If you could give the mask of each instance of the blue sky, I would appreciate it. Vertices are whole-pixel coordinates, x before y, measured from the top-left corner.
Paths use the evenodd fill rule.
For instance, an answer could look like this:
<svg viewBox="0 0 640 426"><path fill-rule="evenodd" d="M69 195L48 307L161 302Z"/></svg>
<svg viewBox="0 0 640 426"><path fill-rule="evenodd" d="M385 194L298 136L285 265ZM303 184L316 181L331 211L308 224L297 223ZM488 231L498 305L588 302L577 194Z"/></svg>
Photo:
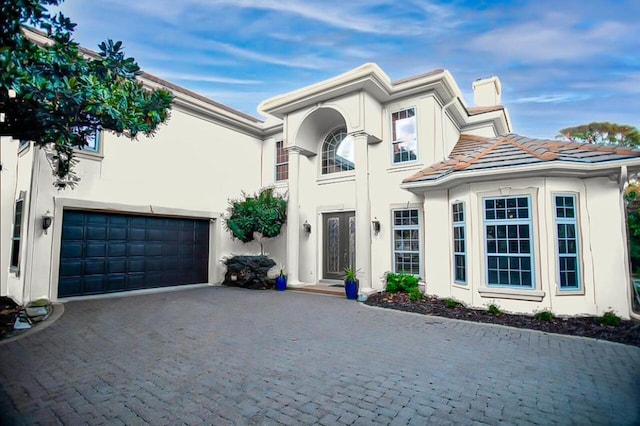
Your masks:
<svg viewBox="0 0 640 426"><path fill-rule="evenodd" d="M471 83L478 78L497 75L503 84L503 103L509 110L515 132L532 137L555 137L560 128L592 121L610 121L640 127L640 25L636 22L640 12L640 1L546 0L520 1L352 0L105 0L66 0L60 9L77 24L75 39L87 48L96 49L99 42L108 38L124 41L126 54L135 58L144 70L244 112L257 116L256 106L263 100L334 76L368 62L376 62L394 80L445 67L452 73L470 106L473 102Z"/></svg>

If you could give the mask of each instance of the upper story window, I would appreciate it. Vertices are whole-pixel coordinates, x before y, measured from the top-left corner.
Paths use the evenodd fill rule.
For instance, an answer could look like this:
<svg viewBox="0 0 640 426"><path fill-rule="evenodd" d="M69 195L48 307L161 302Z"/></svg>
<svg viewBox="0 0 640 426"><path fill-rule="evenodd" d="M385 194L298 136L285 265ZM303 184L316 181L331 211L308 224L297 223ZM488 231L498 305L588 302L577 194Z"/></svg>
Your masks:
<svg viewBox="0 0 640 426"><path fill-rule="evenodd" d="M87 145L86 145L81 149L84 151L96 153L100 153L101 131L97 129L94 136L87 139Z"/></svg>
<svg viewBox="0 0 640 426"><path fill-rule="evenodd" d="M288 155L284 147L284 141L276 141L276 147L275 176L275 181L283 181L288 179Z"/></svg>
<svg viewBox="0 0 640 426"><path fill-rule="evenodd" d="M322 174L328 174L340 172L351 171L355 169L354 154L354 146L352 137L348 135L346 127L342 127L335 130L326 137L322 147Z"/></svg>
<svg viewBox="0 0 640 426"><path fill-rule="evenodd" d="M416 115L415 108L410 108L392 113L391 117L392 121L392 162L395 164L409 162L417 160L417 143L416 120Z"/></svg>

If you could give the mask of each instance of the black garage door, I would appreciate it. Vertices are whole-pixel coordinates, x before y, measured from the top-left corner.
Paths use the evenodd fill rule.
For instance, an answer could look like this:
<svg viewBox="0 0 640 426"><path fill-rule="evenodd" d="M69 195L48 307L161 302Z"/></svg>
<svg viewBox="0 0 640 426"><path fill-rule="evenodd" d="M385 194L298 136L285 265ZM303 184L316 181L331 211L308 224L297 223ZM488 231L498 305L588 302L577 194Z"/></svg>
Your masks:
<svg viewBox="0 0 640 426"><path fill-rule="evenodd" d="M143 216L96 212L65 210L63 218L58 296L65 297L107 293L149 288L199 283L206 283L208 279L209 237L209 221L204 220Z"/></svg>

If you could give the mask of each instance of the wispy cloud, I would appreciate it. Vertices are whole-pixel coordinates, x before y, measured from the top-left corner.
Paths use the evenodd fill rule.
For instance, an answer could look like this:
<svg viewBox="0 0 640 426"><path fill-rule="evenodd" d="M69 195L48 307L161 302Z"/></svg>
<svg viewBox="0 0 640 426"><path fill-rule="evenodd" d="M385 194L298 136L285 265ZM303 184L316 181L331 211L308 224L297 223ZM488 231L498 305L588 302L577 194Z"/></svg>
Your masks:
<svg viewBox="0 0 640 426"><path fill-rule="evenodd" d="M533 96L527 96L514 99L510 101L510 103L519 104L552 104L572 102L583 101L591 98L592 97L586 94L570 93L557 93L555 94L545 94Z"/></svg>
<svg viewBox="0 0 640 426"><path fill-rule="evenodd" d="M241 79L204 74L177 73L160 69L156 70L151 69L150 72L157 75L161 76L165 79L170 80L212 83L239 85L258 85L264 82L260 80Z"/></svg>

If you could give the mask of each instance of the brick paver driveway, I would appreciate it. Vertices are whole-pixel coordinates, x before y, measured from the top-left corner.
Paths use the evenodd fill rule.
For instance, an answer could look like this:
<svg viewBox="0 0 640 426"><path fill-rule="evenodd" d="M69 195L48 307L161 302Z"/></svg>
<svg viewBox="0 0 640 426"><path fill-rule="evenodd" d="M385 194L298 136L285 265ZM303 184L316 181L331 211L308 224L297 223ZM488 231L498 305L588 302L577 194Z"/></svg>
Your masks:
<svg viewBox="0 0 640 426"><path fill-rule="evenodd" d="M417 424L640 424L640 349L629 346L413 315L370 308L345 299L291 292L280 293L209 287L168 293L67 303L65 315L50 327L23 339L0 346L0 411L3 423L176 424L362 424L366 423Z"/></svg>

